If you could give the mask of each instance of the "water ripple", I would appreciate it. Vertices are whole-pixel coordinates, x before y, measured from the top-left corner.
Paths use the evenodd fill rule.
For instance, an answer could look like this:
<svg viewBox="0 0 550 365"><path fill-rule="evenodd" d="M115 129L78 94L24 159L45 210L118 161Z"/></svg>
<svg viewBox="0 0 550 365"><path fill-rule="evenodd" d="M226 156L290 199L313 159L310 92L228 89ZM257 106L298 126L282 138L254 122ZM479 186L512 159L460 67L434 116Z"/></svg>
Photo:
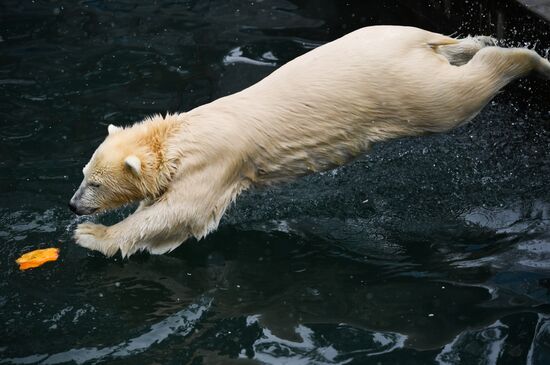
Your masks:
<svg viewBox="0 0 550 365"><path fill-rule="evenodd" d="M329 344L322 333L318 333L311 327L299 324L294 330L300 340L294 341L284 339L275 335L267 328L262 328L262 335L253 343L254 359L266 364L326 365L331 364L347 364L360 355L365 356L375 356L390 353L404 346L407 336L390 332L375 332L367 330L361 330L341 323L336 330L342 339L348 336L360 337L363 341L359 349L337 350L343 343ZM259 316L248 316L246 325L258 324Z"/></svg>
<svg viewBox="0 0 550 365"><path fill-rule="evenodd" d="M73 349L54 354L40 354L17 358L11 358L0 361L0 364L33 364L38 363L46 365L59 364L73 361L77 364L82 364L93 360L98 361L113 358L122 358L134 355L145 351L155 344L162 342L171 336L187 336L196 326L201 319L208 311L212 304L212 298L204 296L186 308L169 316L161 321L151 325L147 332L116 345L107 347L89 347Z"/></svg>

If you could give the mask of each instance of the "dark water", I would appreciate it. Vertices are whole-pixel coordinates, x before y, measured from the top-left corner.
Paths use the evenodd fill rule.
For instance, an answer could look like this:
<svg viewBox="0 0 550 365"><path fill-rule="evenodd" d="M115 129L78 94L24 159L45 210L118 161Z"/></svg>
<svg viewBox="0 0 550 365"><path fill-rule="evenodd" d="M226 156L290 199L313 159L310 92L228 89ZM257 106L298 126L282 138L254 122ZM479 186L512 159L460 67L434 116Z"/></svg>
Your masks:
<svg viewBox="0 0 550 365"><path fill-rule="evenodd" d="M450 34L486 33L501 37L506 44L534 46L543 54L550 48L549 24L511 1L214 1L6 1L0 7L0 364L53 364L66 363L165 364L262 363L279 364L550 364L550 142L549 83L533 78L512 84L471 123L449 134L391 142L377 146L372 154L338 170L312 176L284 186L246 193L231 210L218 231L200 242L191 241L165 256L136 255L127 260L105 258L76 246L70 236L78 221L65 206L81 178L81 168L104 137L108 123L128 124L153 113L185 110L248 86L290 59L351 30L371 24L408 24ZM21 273L13 261L24 251L53 245L62 248L60 261ZM122 218L128 210L95 219L109 224Z"/></svg>

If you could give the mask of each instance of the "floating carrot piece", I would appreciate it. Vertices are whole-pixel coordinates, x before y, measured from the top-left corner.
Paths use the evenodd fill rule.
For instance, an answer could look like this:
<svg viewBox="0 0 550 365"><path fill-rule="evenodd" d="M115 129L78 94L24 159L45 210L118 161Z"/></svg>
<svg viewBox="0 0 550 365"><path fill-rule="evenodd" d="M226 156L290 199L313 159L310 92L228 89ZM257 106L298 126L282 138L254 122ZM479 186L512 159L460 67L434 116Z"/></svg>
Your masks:
<svg viewBox="0 0 550 365"><path fill-rule="evenodd" d="M29 252L24 254L19 258L15 262L19 264L19 270L25 270L41 266L45 263L51 261L56 261L59 256L59 248L48 248L46 249L40 249Z"/></svg>

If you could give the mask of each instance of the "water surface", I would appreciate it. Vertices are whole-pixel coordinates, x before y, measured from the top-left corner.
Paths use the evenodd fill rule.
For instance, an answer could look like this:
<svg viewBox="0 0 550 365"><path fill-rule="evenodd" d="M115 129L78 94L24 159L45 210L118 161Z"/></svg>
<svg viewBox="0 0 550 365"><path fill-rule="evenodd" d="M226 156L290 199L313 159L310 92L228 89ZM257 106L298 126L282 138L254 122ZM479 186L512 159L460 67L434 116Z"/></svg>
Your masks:
<svg viewBox="0 0 550 365"><path fill-rule="evenodd" d="M492 34L508 45L535 46L543 55L550 47L549 24L512 1L284 1L193 1L3 1L0 11L0 364L180 364L247 363L290 364L545 364L550 363L550 148L549 83L531 77L511 85L471 123L448 134L395 141L376 146L371 154L337 170L310 176L286 185L245 193L229 211L219 230L200 242L190 241L168 255L109 259L76 246L70 236L78 221L65 206L81 180L81 168L104 137L108 124L127 125L155 112L184 111L249 86L294 57L361 26L377 24L413 25L448 34ZM60 261L21 273L13 261L24 251L53 245L62 248ZM129 213L128 209L93 219L110 225Z"/></svg>

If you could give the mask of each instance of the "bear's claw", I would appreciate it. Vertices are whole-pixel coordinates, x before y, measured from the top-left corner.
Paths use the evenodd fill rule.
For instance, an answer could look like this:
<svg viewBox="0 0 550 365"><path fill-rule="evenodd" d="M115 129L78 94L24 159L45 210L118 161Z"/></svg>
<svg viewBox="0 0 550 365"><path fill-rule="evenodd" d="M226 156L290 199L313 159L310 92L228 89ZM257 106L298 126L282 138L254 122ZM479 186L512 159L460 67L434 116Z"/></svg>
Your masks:
<svg viewBox="0 0 550 365"><path fill-rule="evenodd" d="M79 224L74 233L74 238L77 244L88 249L98 251L107 256L111 256L115 254L118 249L114 241L109 238L107 234L107 226L102 225L87 223Z"/></svg>

